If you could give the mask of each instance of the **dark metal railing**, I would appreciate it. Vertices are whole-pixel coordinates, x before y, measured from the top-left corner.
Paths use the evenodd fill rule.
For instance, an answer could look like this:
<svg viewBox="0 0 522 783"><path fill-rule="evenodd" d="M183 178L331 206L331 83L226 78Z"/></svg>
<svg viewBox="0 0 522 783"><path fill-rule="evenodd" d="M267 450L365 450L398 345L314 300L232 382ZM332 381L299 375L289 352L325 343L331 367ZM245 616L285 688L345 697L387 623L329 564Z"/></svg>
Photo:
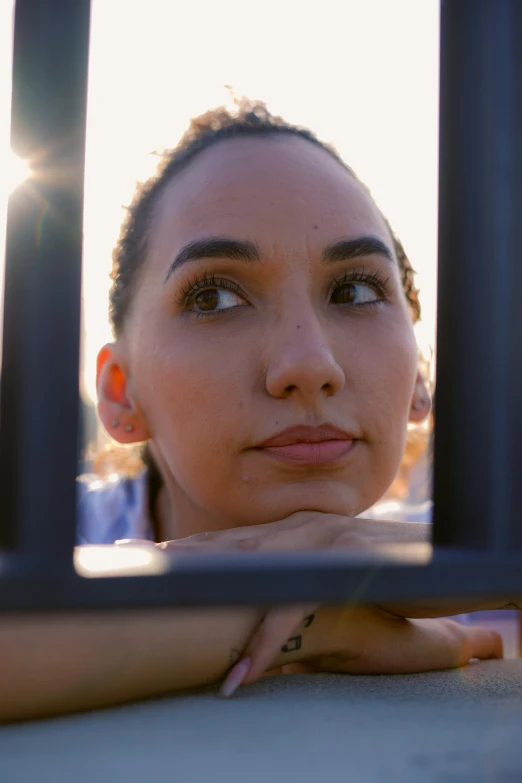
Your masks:
<svg viewBox="0 0 522 783"><path fill-rule="evenodd" d="M14 151L35 165L36 178L19 187L9 199L7 221L2 383L0 390L0 545L38 559L45 558L56 564L70 562L75 536L75 483L79 398L79 369L83 191L90 0L45 0L36 3L29 0L17 0L15 11L11 144Z"/></svg>
<svg viewBox="0 0 522 783"><path fill-rule="evenodd" d="M516 212L522 203L522 3L517 0L443 0L441 7L441 108L438 350L433 553L405 547L400 559L368 557L359 553L257 554L176 558L160 552L147 575L84 577L74 571L72 556L75 534L75 482L77 443L81 237L90 0L17 0L15 16L12 128L12 149L35 162L38 176L12 194L8 208L3 359L0 405L0 563L0 610L67 609L319 601L375 601L473 595L490 596L522 595L522 524L519 520L522 497L522 309L517 300L522 287L522 221Z"/></svg>
<svg viewBox="0 0 522 783"><path fill-rule="evenodd" d="M435 513L434 540L435 544L486 549L500 554L522 547L522 382L522 312L520 296L522 289L522 56L522 4L516 0L445 0L442 5L441 25L439 243L437 417L435 456Z"/></svg>

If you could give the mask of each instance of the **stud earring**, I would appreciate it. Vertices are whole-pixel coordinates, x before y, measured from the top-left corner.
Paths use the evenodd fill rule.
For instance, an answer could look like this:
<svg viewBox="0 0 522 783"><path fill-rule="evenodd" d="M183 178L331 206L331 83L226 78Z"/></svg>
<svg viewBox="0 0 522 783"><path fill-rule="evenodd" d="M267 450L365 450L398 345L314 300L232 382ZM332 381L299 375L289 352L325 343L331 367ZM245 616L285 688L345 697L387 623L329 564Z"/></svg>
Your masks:
<svg viewBox="0 0 522 783"><path fill-rule="evenodd" d="M116 419L115 419L111 422L111 426L115 428L118 426L119 426L119 421Z"/></svg>
<svg viewBox="0 0 522 783"><path fill-rule="evenodd" d="M125 430L128 432L132 432L134 428L133 429L133 425L129 424L128 423L125 427Z"/></svg>

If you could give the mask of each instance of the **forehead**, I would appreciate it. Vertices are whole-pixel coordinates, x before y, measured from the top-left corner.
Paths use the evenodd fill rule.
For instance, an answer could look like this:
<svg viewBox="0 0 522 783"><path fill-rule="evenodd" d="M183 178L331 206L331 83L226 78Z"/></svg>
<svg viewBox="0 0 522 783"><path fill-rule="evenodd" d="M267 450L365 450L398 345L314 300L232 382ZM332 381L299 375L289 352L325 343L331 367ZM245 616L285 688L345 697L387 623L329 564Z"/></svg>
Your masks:
<svg viewBox="0 0 522 783"><path fill-rule="evenodd" d="M187 242L209 235L222 235L252 239L262 249L281 246L309 245L311 241L321 247L337 238L373 234L390 243L389 232L379 211L364 189L348 171L326 151L307 140L290 136L267 136L258 138L241 138L221 141L201 153L168 184L158 201L152 221L150 251L152 255L172 254Z"/></svg>

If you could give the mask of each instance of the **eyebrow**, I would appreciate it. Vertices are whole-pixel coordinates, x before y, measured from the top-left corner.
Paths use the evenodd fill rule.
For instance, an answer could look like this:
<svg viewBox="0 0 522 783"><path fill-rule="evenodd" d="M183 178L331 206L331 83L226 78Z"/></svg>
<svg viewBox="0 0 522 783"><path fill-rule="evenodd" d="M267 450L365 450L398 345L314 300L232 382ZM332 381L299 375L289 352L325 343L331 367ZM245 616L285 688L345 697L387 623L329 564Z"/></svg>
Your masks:
<svg viewBox="0 0 522 783"><path fill-rule="evenodd" d="M350 260L356 258L376 254L384 256L391 262L395 261L392 251L383 241L376 237L370 235L351 239L342 239L328 246L323 255L323 261L327 263Z"/></svg>
<svg viewBox="0 0 522 783"><path fill-rule="evenodd" d="M166 283L174 271L189 261L207 258L223 258L251 262L259 262L261 257L257 245L247 240L238 240L226 237L210 237L190 242L184 246L176 256L169 268L164 282Z"/></svg>
<svg viewBox="0 0 522 783"><path fill-rule="evenodd" d="M222 258L250 262L258 262L262 259L258 247L253 243L247 240L241 240L225 237L210 237L192 241L182 248L170 265L164 281L165 284L170 277L179 267L193 260L198 260L206 258ZM377 237L369 235L356 238L342 239L328 246L325 250L322 257L323 263L334 263L338 261L344 261L375 254L384 255L390 262L394 260L393 254L389 247Z"/></svg>

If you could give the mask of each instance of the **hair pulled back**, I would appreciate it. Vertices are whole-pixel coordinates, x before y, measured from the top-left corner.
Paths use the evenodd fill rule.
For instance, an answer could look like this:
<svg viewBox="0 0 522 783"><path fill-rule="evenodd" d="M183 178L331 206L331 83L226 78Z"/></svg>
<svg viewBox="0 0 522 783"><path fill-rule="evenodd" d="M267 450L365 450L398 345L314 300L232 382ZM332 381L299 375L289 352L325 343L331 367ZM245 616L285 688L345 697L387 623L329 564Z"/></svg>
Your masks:
<svg viewBox="0 0 522 783"><path fill-rule="evenodd" d="M232 138L277 135L295 136L322 148L344 167L356 179L360 182L352 170L347 166L333 147L321 141L310 130L284 122L282 118L271 114L264 103L242 99L236 101L236 110L232 111L224 107L213 109L194 119L176 147L162 152L156 173L147 181L138 185L124 220L118 241L113 252L109 315L115 338L121 334L136 290L136 281L146 257L152 216L158 200L168 183L202 152L223 140ZM400 270L404 292L414 321L420 318L420 302L414 279L414 271L400 242L383 216L391 234Z"/></svg>

